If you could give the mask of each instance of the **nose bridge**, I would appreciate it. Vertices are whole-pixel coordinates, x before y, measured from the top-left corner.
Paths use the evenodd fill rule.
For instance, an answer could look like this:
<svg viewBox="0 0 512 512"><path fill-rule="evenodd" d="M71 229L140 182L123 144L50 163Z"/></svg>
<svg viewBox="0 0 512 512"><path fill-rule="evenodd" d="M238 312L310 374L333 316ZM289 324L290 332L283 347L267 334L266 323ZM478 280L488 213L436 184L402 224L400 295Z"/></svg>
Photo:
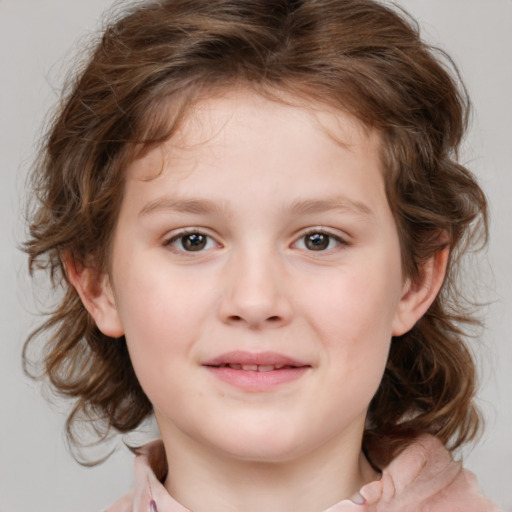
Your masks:
<svg viewBox="0 0 512 512"><path fill-rule="evenodd" d="M291 312L291 306L286 287L286 274L283 260L278 251L267 245L261 244L253 244L249 247L241 247L232 253L230 260L227 264L225 290L221 312L224 320L229 322L244 323L253 328L261 327L270 325L277 326L288 322Z"/></svg>

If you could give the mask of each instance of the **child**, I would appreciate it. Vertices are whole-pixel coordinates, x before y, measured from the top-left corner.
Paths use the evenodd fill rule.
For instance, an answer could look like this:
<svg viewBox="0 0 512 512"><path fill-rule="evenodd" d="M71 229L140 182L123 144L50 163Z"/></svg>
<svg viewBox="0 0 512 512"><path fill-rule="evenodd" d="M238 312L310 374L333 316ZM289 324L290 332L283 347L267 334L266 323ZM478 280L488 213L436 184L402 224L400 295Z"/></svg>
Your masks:
<svg viewBox="0 0 512 512"><path fill-rule="evenodd" d="M109 509L113 512L260 511L480 512L497 510L479 492L473 476L452 460L450 452L477 436L479 416L472 402L475 389L474 363L463 341L463 325L473 320L464 312L455 279L458 262L470 243L486 232L486 199L469 171L455 160L467 120L468 100L435 51L419 40L417 30L407 16L372 0L314 0L271 2L261 0L164 0L134 4L108 28L83 71L78 74L53 124L33 177L38 199L26 248L32 269L43 265L66 292L51 318L29 339L49 332L44 359L45 373L57 391L76 400L67 427L72 442L78 418L94 422L100 437L132 431L153 413L163 439L136 450L134 490Z"/></svg>

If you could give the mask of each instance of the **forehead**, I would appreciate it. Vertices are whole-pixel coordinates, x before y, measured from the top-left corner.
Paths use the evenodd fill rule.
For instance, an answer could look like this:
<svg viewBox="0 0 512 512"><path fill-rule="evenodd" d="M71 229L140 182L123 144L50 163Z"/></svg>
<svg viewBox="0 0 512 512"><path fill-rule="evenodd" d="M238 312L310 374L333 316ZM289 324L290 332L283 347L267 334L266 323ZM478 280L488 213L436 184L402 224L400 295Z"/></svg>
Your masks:
<svg viewBox="0 0 512 512"><path fill-rule="evenodd" d="M126 178L147 181L158 176L171 166L177 178L184 171L191 169L191 160L203 156L213 157L228 146L231 153L244 152L247 159L248 138L252 139L254 151L269 151L276 146L285 147L290 144L296 144L298 140L309 140L308 148L296 148L297 153L312 147L325 145L327 139L345 149L359 155L363 152L372 158L377 157L380 163L381 138L377 130L370 128L353 116L342 110L310 100L306 97L294 95L280 91L272 91L264 96L246 88L236 88L201 97L187 107L183 116L171 115L173 104L163 106L171 118L179 118L179 122L168 128L172 135L164 142L140 153L128 166ZM277 139L275 133L281 134Z"/></svg>

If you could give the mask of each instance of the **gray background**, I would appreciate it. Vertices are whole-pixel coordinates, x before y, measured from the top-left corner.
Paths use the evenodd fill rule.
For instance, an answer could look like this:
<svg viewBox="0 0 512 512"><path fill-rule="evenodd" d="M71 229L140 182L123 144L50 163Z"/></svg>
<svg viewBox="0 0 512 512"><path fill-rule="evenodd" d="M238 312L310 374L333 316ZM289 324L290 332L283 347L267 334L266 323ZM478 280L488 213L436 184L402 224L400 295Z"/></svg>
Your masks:
<svg viewBox="0 0 512 512"><path fill-rule="evenodd" d="M22 201L26 171L33 157L45 113L56 100L66 70L83 35L101 28L101 13L112 4L107 0L0 0L0 237L2 244L0 255L0 334L0 512L76 512L102 510L131 486L131 455L122 449L103 465L90 469L77 465L66 450L63 440L64 407L60 404L49 405L42 397L38 386L24 377L20 367L20 353L24 338L37 321L33 314L38 308L32 285L27 278L25 258L16 248L23 238ZM487 324L483 342L474 346L481 361L482 385L480 403L487 419L487 429L479 446L464 451L464 464L476 473L485 492L507 512L512 512L512 442L510 432L512 421L512 344L509 339L512 328L512 242L511 238L512 143L511 130L512 94L512 0L402 0L401 4L420 20L425 37L448 51L458 64L469 89L475 109L471 131L466 141L463 159L477 174L491 202L491 240L489 252L483 256L481 278L484 284L477 287L479 298L490 303L486 310ZM467 282L473 285L476 274L470 271ZM45 296L40 289L37 296L45 303Z"/></svg>

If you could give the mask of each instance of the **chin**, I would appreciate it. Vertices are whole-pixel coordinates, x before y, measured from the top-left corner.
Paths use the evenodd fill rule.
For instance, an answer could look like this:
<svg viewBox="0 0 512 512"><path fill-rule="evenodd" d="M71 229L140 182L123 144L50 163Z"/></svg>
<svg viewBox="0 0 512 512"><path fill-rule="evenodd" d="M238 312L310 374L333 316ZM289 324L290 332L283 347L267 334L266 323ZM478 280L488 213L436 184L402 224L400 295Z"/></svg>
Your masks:
<svg viewBox="0 0 512 512"><path fill-rule="evenodd" d="M270 429L246 428L240 427L236 429L236 432L231 431L231 435L218 439L214 443L217 449L232 458L242 461L262 463L275 463L286 462L299 457L307 451L302 436L295 434L289 429L285 427L276 427L275 424Z"/></svg>

